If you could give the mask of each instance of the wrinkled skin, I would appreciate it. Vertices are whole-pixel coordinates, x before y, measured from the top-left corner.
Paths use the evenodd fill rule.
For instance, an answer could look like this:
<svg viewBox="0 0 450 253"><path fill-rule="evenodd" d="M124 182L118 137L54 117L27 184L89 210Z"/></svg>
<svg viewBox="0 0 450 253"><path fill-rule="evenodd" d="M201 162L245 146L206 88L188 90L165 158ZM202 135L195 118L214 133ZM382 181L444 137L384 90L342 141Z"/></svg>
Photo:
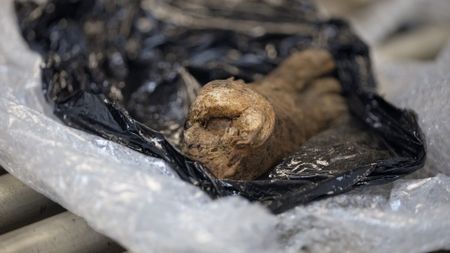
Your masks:
<svg viewBox="0 0 450 253"><path fill-rule="evenodd" d="M254 179L266 173L278 162L284 157L294 152L309 138L326 129L343 114L348 111L341 93L340 85L336 79L328 76L336 67L330 54L323 50L315 49L294 53L264 79L256 83L246 84L239 80L230 79L212 81L203 87L190 109L183 134L182 149L185 154L207 166L213 175L222 179L249 180Z"/></svg>

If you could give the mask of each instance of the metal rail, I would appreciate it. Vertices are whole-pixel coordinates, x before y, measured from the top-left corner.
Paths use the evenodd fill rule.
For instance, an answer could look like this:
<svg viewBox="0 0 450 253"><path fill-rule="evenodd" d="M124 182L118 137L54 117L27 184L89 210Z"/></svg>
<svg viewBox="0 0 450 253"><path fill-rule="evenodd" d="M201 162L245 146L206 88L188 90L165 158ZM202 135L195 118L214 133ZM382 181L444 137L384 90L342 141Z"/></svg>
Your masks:
<svg viewBox="0 0 450 253"><path fill-rule="evenodd" d="M96 232L81 218L69 212L65 211L62 207L28 187L0 167L0 253L33 253L37 252L54 253L99 253L103 252L108 253L117 253L122 252L125 250L110 239Z"/></svg>
<svg viewBox="0 0 450 253"><path fill-rule="evenodd" d="M109 253L122 252L122 248L109 239L91 229L83 219L69 212L64 212L59 214L32 224L10 232L0 236L0 248L3 253L36 253L40 252L53 253L88 253L107 252Z"/></svg>
<svg viewBox="0 0 450 253"><path fill-rule="evenodd" d="M64 209L55 203L25 185L10 174L5 174L0 177L0 234L4 233L39 220L46 218L50 216L64 211Z"/></svg>

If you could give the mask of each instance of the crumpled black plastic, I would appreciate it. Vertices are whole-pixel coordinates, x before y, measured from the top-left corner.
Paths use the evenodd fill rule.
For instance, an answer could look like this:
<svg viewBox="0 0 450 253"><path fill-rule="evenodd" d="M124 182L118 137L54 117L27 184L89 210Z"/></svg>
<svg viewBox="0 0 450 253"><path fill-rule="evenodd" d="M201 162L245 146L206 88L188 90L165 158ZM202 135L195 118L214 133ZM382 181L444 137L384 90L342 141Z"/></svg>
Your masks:
<svg viewBox="0 0 450 253"><path fill-rule="evenodd" d="M241 195L253 201L260 201L276 214L319 198L344 192L358 186L389 182L410 173L423 166L426 154L423 135L414 112L397 108L375 93L375 82L371 70L368 46L353 33L347 23L338 19L324 20L319 18L313 5L308 1L291 1L275 7L264 1L242 1L231 10L217 5L218 1L210 1L209 12L198 15L180 0L166 1L168 5L180 9L182 14L194 16L200 25L186 26L158 18L139 1L105 0L72 0L68 1L50 1L43 5L27 2L16 2L15 6L22 34L32 49L42 53L44 65L42 69L43 89L47 101L53 105L55 115L68 125L109 139L145 154L164 159L182 179L199 187L213 197L232 195ZM271 71L294 50L300 50L312 47L326 48L333 55L337 66L335 75L340 81L352 115L343 125L320 134L309 141L294 154L283 161L268 175L253 181L218 180L197 162L185 157L165 137L175 137L183 125L189 102L186 79L180 74L182 69L202 84L215 79L224 79L231 76L248 81L254 81ZM237 30L240 19L260 22L263 26L251 31ZM207 27L210 17L219 17L230 23L228 27ZM291 32L281 29L264 29L265 21L280 27L298 24L299 30ZM257 12L247 9L249 3L259 5L265 12ZM330 157L330 149L336 157ZM348 150L355 151L353 155Z"/></svg>

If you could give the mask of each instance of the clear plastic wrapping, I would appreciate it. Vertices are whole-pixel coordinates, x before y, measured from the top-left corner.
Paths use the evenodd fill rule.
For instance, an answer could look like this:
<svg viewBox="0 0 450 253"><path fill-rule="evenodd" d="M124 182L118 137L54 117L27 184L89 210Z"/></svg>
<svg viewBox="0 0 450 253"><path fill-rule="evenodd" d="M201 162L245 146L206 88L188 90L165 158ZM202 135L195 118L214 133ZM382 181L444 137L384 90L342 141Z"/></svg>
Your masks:
<svg viewBox="0 0 450 253"><path fill-rule="evenodd" d="M446 65L450 64L448 55L430 67L419 66L411 71L406 68L380 70L383 80L390 78L389 84L392 90L385 89L388 97L398 104L412 107L417 110L426 134L430 153L428 170L430 178L400 180L388 185L366 187L341 195L296 208L280 215L273 215L257 203L250 203L242 198L234 197L212 200L201 190L177 178L170 167L160 159L145 156L113 142L67 127L52 116L41 96L40 58L30 51L20 37L11 0L1 2L0 15L0 29L4 38L0 42L0 87L2 91L0 98L0 163L11 173L30 186L86 219L95 229L113 238L133 252L281 252L337 252L342 251L365 252L422 252L441 249L450 249L450 239L448 214L450 210L450 157L450 147L446 141L450 135L449 122L444 113L450 111L449 93L450 74L444 71ZM428 91L434 97L412 100L419 93ZM406 77L410 77L416 85L402 86ZM436 92L429 90L440 87Z"/></svg>

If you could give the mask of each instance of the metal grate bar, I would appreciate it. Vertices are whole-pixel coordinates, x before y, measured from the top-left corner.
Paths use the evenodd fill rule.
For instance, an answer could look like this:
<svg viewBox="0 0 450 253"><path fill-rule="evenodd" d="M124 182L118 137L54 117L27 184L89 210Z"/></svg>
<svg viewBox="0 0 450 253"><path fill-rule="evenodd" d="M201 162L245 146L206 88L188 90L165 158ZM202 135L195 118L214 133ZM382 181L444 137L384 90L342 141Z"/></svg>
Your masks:
<svg viewBox="0 0 450 253"><path fill-rule="evenodd" d="M12 230L39 220L46 218L50 216L64 211L64 209L55 203L25 185L10 174L5 174L0 177L0 234L5 233Z"/></svg>
<svg viewBox="0 0 450 253"><path fill-rule="evenodd" d="M107 252L109 253L122 252L122 248L107 238L91 229L83 219L67 211L62 213L32 224L10 232L0 236L0 247L3 253L31 253L35 252L58 253L88 253Z"/></svg>
<svg viewBox="0 0 450 253"><path fill-rule="evenodd" d="M0 167L0 253L30 253L39 252L54 253L58 252L71 253L99 253L103 252L108 253L116 253L125 251L122 247L114 242L110 239L92 230L83 219L69 212L65 211L62 207L28 187L8 173Z"/></svg>

